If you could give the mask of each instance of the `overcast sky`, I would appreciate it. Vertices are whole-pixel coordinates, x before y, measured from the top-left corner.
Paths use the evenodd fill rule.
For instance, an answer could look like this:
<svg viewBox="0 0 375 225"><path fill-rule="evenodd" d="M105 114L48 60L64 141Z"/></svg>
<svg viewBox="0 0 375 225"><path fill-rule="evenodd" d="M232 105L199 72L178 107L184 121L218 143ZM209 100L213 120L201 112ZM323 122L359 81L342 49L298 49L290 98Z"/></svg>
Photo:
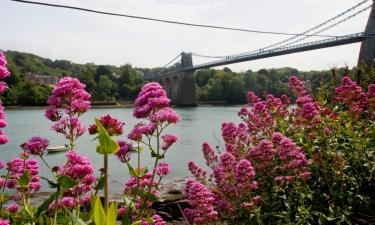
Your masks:
<svg viewBox="0 0 375 225"><path fill-rule="evenodd" d="M164 65L175 56L182 51L199 53L209 55L223 55L234 54L259 48L287 38L286 36L247 33L243 32L216 30L167 24L117 17L100 15L78 11L23 4L6 0L0 0L0 49L27 52L54 59L65 59L78 63L92 62L100 64L122 65L128 63L138 67L155 67ZM361 0L205 0L48 0L41 1L134 15L190 22L261 30L296 33L301 32L326 20L358 3ZM360 43L318 50L229 65L234 71L241 71L249 69L256 70L263 68L276 68L288 66L303 70L317 70L346 65L352 66L356 64L358 58ZM340 35L363 31L369 14L369 10L323 34L329 35ZM199 59L194 59L194 63L204 62ZM365 6L371 4L371 0Z"/></svg>

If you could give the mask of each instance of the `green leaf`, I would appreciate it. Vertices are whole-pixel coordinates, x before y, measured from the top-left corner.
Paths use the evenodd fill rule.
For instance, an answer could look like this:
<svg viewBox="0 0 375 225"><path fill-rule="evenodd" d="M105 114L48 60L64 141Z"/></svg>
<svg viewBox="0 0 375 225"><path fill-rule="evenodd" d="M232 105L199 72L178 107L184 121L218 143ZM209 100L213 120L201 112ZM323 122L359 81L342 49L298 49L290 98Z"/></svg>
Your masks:
<svg viewBox="0 0 375 225"><path fill-rule="evenodd" d="M19 179L18 182L18 186L21 187L28 187L30 179L30 174L28 170L25 170L23 174Z"/></svg>
<svg viewBox="0 0 375 225"><path fill-rule="evenodd" d="M75 180L74 180L67 176L62 176L58 178L58 182L61 186L63 188L71 188L75 186L80 182Z"/></svg>
<svg viewBox="0 0 375 225"><path fill-rule="evenodd" d="M164 155L158 154L154 151L151 151L151 156L158 159L163 159L164 157Z"/></svg>
<svg viewBox="0 0 375 225"><path fill-rule="evenodd" d="M97 190L102 190L104 187L104 176L101 176L97 182L94 188L94 190L99 191Z"/></svg>
<svg viewBox="0 0 375 225"><path fill-rule="evenodd" d="M139 220L134 222L130 225L137 225L141 224L141 222L143 221Z"/></svg>
<svg viewBox="0 0 375 225"><path fill-rule="evenodd" d="M95 223L95 225L106 225L106 216L101 202L99 197L96 197L94 201L93 219Z"/></svg>
<svg viewBox="0 0 375 225"><path fill-rule="evenodd" d="M127 214L123 216L121 222L122 225L131 225L131 220L130 222L129 215Z"/></svg>
<svg viewBox="0 0 375 225"><path fill-rule="evenodd" d="M6 194L0 194L0 203L3 203L9 200L10 198L10 196Z"/></svg>
<svg viewBox="0 0 375 225"><path fill-rule="evenodd" d="M151 193L149 193L149 192L145 194L146 199L147 199L153 202L158 202L159 200L159 198L155 195Z"/></svg>
<svg viewBox="0 0 375 225"><path fill-rule="evenodd" d="M95 119L98 130L98 136L99 144L97 147L96 151L100 154L111 154L115 153L119 150L119 146L117 142L111 138L106 130L96 117Z"/></svg>
<svg viewBox="0 0 375 225"><path fill-rule="evenodd" d="M57 188L58 184L53 181L52 181L45 177L40 177L41 179L46 180L50 188L55 189L53 188Z"/></svg>
<svg viewBox="0 0 375 225"><path fill-rule="evenodd" d="M127 164L129 172L130 175L134 177L138 177L139 175L138 174L134 169L128 162Z"/></svg>
<svg viewBox="0 0 375 225"><path fill-rule="evenodd" d="M117 204L118 206L117 202L115 202L111 204L108 210L107 215L106 225L116 225L117 215Z"/></svg>
<svg viewBox="0 0 375 225"><path fill-rule="evenodd" d="M69 210L65 207L64 206L65 211L69 214L70 218L76 223L74 224L83 225L87 225L86 223L79 218Z"/></svg>
<svg viewBox="0 0 375 225"><path fill-rule="evenodd" d="M49 206L54 200L56 196L56 194L54 193L52 194L51 194L49 198L42 203L38 208L36 215L36 217L37 217L43 213L44 212L48 210Z"/></svg>

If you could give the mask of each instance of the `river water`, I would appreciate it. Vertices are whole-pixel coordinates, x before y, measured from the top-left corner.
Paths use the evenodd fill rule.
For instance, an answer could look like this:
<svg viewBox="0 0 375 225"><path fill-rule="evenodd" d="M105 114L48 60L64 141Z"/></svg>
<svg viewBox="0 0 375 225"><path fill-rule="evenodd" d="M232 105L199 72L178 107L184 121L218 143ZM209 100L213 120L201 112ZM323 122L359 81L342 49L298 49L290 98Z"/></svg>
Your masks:
<svg viewBox="0 0 375 225"><path fill-rule="evenodd" d="M201 145L205 141L209 142L213 147L218 146L222 144L220 127L222 122L238 122L237 113L241 107L228 106L228 107L221 106L205 107L204 106L191 108L177 108L176 110L182 119L178 124L170 126L165 132L178 135L179 139L168 151L165 160L170 164L171 172L165 179L170 181L183 178L189 176L187 165L189 161L193 161L202 166L204 165L204 161L201 149ZM68 142L59 134L50 129L52 122L44 118L44 109L35 109L15 110L6 110L8 126L5 130L7 134L11 139L6 145L0 146L1 161L7 161L20 155L21 150L19 146L33 136L38 135L50 139L50 146L62 145ZM94 118L109 114L118 119L126 123L124 130L124 134L118 139L126 139L126 136L135 124L140 121L132 117L133 108L102 108L100 109L91 109L81 117L86 127L94 122ZM76 140L76 149L78 153L86 155L92 162L96 170L100 169L103 164L102 156L95 152L97 142L94 137L86 133ZM118 161L113 155L109 161L110 184L112 193L121 192L124 183L129 176L126 166ZM53 166L63 164L66 160L64 152L45 155L46 161ZM153 163L150 156L150 152L145 149L142 156L142 164L151 167ZM50 173L42 163L40 163L41 171L39 176L51 177ZM48 190L47 185L42 182L42 191ZM135 155L134 155L131 161L135 166Z"/></svg>

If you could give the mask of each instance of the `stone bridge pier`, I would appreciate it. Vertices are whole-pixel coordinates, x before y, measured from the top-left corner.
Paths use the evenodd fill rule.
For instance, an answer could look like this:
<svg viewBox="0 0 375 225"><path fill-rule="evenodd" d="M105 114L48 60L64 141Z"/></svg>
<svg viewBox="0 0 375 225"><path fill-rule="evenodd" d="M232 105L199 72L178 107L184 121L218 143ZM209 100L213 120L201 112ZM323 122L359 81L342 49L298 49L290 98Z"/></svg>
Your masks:
<svg viewBox="0 0 375 225"><path fill-rule="evenodd" d="M371 66L374 62L375 54L375 38L367 38L366 40L362 41L358 61L358 66L362 64L363 63L367 65L367 66ZM366 25L365 32L366 35L375 35L375 0L373 0L373 3L371 11Z"/></svg>
<svg viewBox="0 0 375 225"><path fill-rule="evenodd" d="M152 80L157 82L161 84L166 91L168 96L171 100L173 105L189 107L192 106L197 106L197 102L195 86L194 77L194 71L182 71L180 72L171 73L152 79ZM192 66L192 55L189 53L182 53L181 58L181 68L184 68Z"/></svg>

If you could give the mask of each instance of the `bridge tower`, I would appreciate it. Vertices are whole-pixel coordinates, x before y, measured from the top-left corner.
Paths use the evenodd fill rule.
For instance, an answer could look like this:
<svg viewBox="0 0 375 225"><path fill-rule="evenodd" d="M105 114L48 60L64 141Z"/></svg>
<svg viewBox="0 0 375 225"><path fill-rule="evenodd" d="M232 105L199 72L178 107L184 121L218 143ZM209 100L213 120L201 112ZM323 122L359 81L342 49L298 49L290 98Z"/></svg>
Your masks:
<svg viewBox="0 0 375 225"><path fill-rule="evenodd" d="M197 102L195 86L194 75L194 71L187 72L181 71L183 72L179 72L175 75L174 76L178 79L173 79L174 81L172 85L175 86L171 97L173 105L174 104L180 106L197 106ZM193 54L189 53L182 52L181 57L181 68L184 68L193 66L192 55Z"/></svg>
<svg viewBox="0 0 375 225"><path fill-rule="evenodd" d="M358 66L363 63L364 63L369 66L373 63L375 56L375 38L368 38L363 41L362 42L359 55L358 62ZM371 35L375 34L375 0L373 0L373 4L372 7L367 23L365 30L365 35Z"/></svg>

